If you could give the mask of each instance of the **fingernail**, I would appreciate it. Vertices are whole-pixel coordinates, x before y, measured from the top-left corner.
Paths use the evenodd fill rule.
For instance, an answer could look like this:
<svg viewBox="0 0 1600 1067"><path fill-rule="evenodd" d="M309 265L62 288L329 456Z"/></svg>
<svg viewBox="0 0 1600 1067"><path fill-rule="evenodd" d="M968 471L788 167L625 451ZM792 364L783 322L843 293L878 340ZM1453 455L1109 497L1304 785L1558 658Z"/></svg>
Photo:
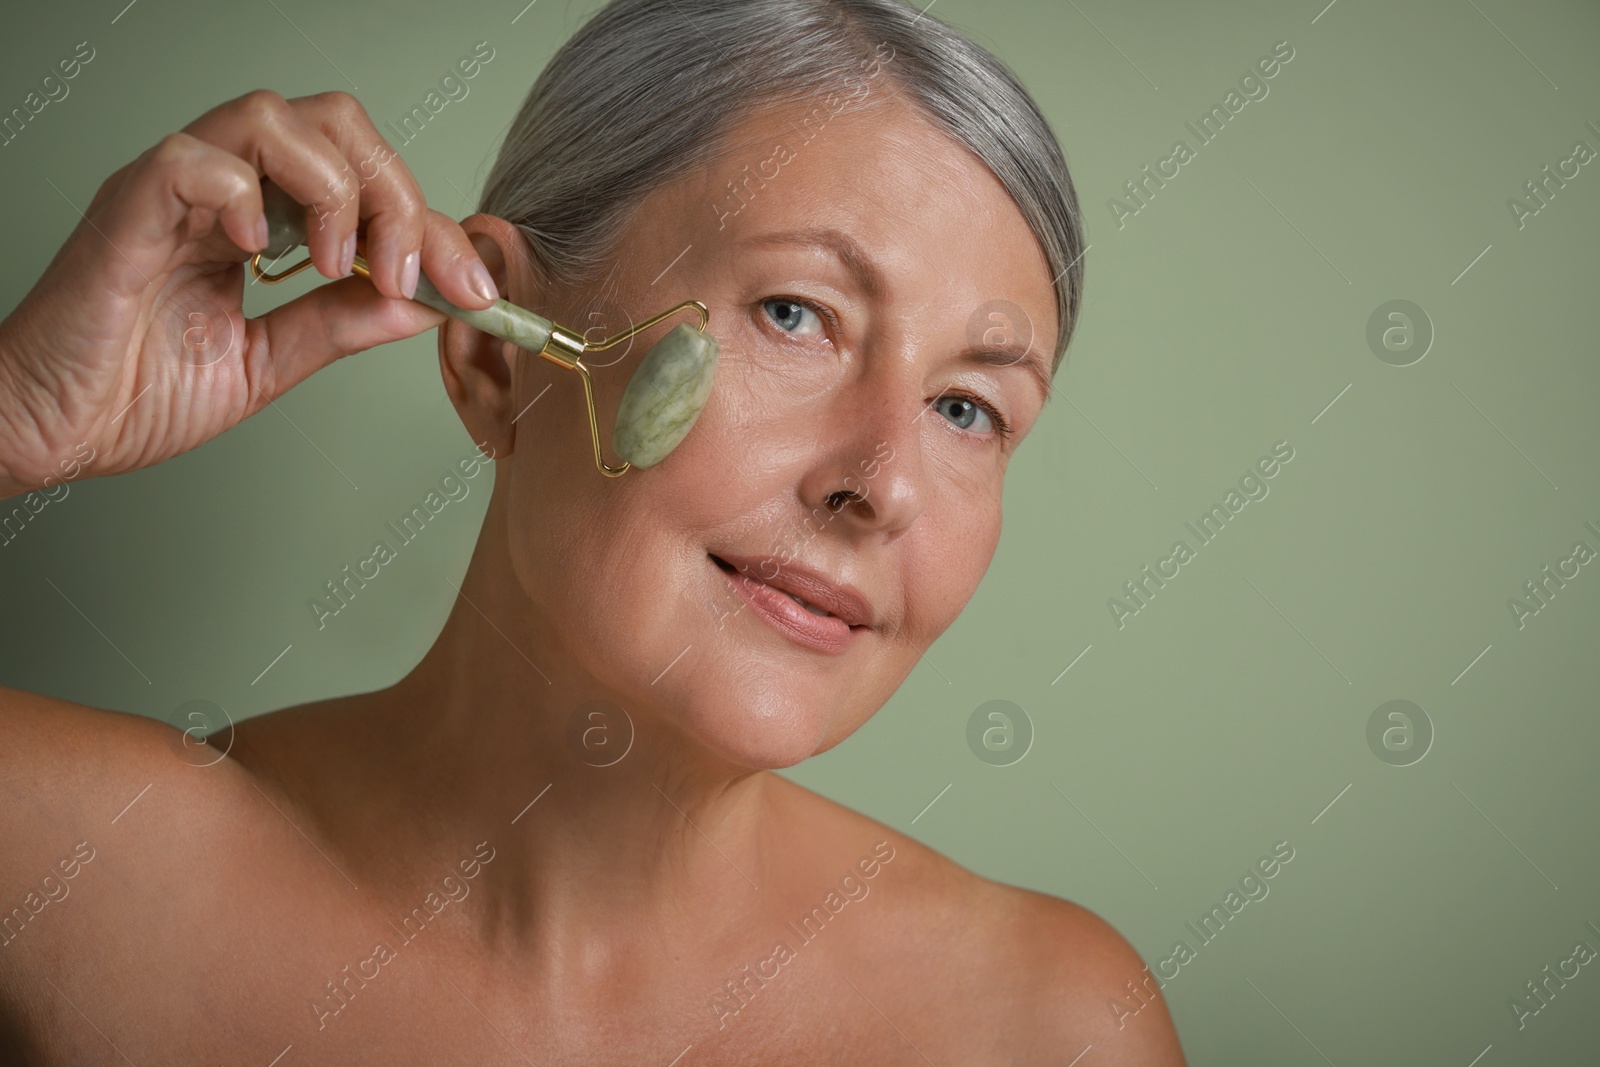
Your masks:
<svg viewBox="0 0 1600 1067"><path fill-rule="evenodd" d="M499 299L499 293L492 278L484 264L480 261L475 261L469 269L467 278L468 286L484 299L492 301Z"/></svg>
<svg viewBox="0 0 1600 1067"><path fill-rule="evenodd" d="M341 250L340 275L345 276L352 273L357 240L357 234L352 231L345 239Z"/></svg>
<svg viewBox="0 0 1600 1067"><path fill-rule="evenodd" d="M419 278L419 252L414 250L404 257L401 275L401 289L408 299L414 298Z"/></svg>
<svg viewBox="0 0 1600 1067"><path fill-rule="evenodd" d="M258 251L265 249L270 239L269 228L264 212L258 219L255 225L255 237Z"/></svg>

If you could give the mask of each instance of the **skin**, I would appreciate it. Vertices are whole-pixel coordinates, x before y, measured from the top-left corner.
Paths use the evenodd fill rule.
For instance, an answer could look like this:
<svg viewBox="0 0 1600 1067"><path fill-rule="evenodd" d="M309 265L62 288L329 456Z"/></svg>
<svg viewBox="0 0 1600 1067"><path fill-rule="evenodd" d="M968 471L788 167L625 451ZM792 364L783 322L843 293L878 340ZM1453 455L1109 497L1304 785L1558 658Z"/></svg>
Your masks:
<svg viewBox="0 0 1600 1067"><path fill-rule="evenodd" d="M1071 902L985 880L916 842L771 773L839 743L878 710L970 599L999 541L1005 467L1043 410L1044 396L1022 365L992 367L961 359L973 310L998 297L1024 309L1046 361L1057 333L1049 271L1022 216L983 165L900 99L838 114L734 214L726 183L770 154L792 113L762 110L731 131L715 167L651 194L606 279L580 290L555 286L535 269L523 235L504 220L476 214L460 225L505 297L601 335L689 297L705 301L722 350L716 387L693 432L661 465L608 480L595 471L577 376L449 319L440 330L441 375L465 427L498 468L483 529L445 628L420 664L389 689L286 709L238 724L224 759L157 722L2 690L4 906L20 900L82 840L94 849L61 902L47 905L0 954L0 1014L39 1063L262 1062L293 1046L282 1062L672 1062L733 1064L812 1061L1002 1063L1097 1064L1182 1065L1169 1013L1133 948L1103 919ZM804 649L742 604L708 551L770 557L785 550L870 599L875 621L839 656ZM764 239L816 227L849 233L882 278L872 293L827 249ZM371 956L381 939L394 954L336 1013L324 985ZM595 376L599 411L612 412L635 362L670 322ZM793 953L743 1004L716 996L783 940ZM833 893L854 895L810 942L787 928ZM409 942L394 926L432 892L458 894ZM983 397L1013 424L1010 438L965 413L956 396ZM774 314L773 297L816 302L838 319ZM1145 1006L1119 1026L1109 1002L1140 986ZM609 700L585 747L576 714ZM862 495L830 509L829 494L853 487Z"/></svg>

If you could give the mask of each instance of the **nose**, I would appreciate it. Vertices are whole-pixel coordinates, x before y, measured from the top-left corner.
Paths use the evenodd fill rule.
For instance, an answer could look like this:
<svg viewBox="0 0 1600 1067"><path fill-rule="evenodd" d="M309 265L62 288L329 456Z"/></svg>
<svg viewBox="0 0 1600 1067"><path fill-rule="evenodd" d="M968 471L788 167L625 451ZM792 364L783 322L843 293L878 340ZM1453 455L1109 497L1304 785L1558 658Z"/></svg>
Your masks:
<svg viewBox="0 0 1600 1067"><path fill-rule="evenodd" d="M840 388L821 429L822 450L801 481L800 494L813 522L829 523L862 533L878 533L888 542L901 536L925 509L929 498L928 472L923 443L927 406L921 392L919 367L914 359L882 358L882 354L868 372Z"/></svg>

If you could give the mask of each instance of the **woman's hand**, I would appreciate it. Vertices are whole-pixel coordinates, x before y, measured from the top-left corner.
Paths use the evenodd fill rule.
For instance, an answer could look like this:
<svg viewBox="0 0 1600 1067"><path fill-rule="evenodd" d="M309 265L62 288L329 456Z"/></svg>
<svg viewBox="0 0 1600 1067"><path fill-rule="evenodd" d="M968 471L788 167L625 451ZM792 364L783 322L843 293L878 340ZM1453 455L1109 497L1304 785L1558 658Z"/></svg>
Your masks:
<svg viewBox="0 0 1600 1067"><path fill-rule="evenodd" d="M219 435L337 358L428 330L445 320L444 314L412 300L419 265L448 299L465 308L487 308L496 297L493 282L458 223L426 206L418 184L354 97L340 91L287 100L272 91L257 90L214 108L110 176L32 290L0 325L0 498L42 486L89 446L88 475L118 473L153 465ZM330 279L349 275L359 224L372 280L355 276L314 290L257 319L243 317L244 261L266 245L260 178L265 175L307 207L306 234L314 266Z"/></svg>

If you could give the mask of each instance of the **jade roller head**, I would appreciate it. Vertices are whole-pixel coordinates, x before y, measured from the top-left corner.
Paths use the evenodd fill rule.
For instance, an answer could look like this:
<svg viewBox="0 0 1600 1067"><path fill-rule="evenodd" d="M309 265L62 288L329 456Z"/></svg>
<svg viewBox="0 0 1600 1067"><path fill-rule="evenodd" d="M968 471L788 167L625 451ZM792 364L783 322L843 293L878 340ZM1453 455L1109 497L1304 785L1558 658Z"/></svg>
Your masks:
<svg viewBox="0 0 1600 1067"><path fill-rule="evenodd" d="M623 332L597 343L587 343L582 334L502 299L483 310L461 308L442 296L424 273L420 273L414 299L482 331L580 374L584 388L596 465L608 477L619 477L632 467L648 468L659 462L687 436L709 396L718 356L718 342L705 331L710 313L701 301L683 302ZM693 309L699 316L698 328L681 322L652 347L634 371L619 403L612 436L612 448L624 461L620 467L607 464L602 455L590 368L582 360L587 352L609 349L685 309ZM311 266L310 259L281 272L269 273L260 266L263 259L276 260L306 242L305 223L307 209L271 180L263 180L262 189L269 234L269 245L249 261L254 278L269 284L280 282ZM357 255L353 272L371 278L366 262Z"/></svg>

